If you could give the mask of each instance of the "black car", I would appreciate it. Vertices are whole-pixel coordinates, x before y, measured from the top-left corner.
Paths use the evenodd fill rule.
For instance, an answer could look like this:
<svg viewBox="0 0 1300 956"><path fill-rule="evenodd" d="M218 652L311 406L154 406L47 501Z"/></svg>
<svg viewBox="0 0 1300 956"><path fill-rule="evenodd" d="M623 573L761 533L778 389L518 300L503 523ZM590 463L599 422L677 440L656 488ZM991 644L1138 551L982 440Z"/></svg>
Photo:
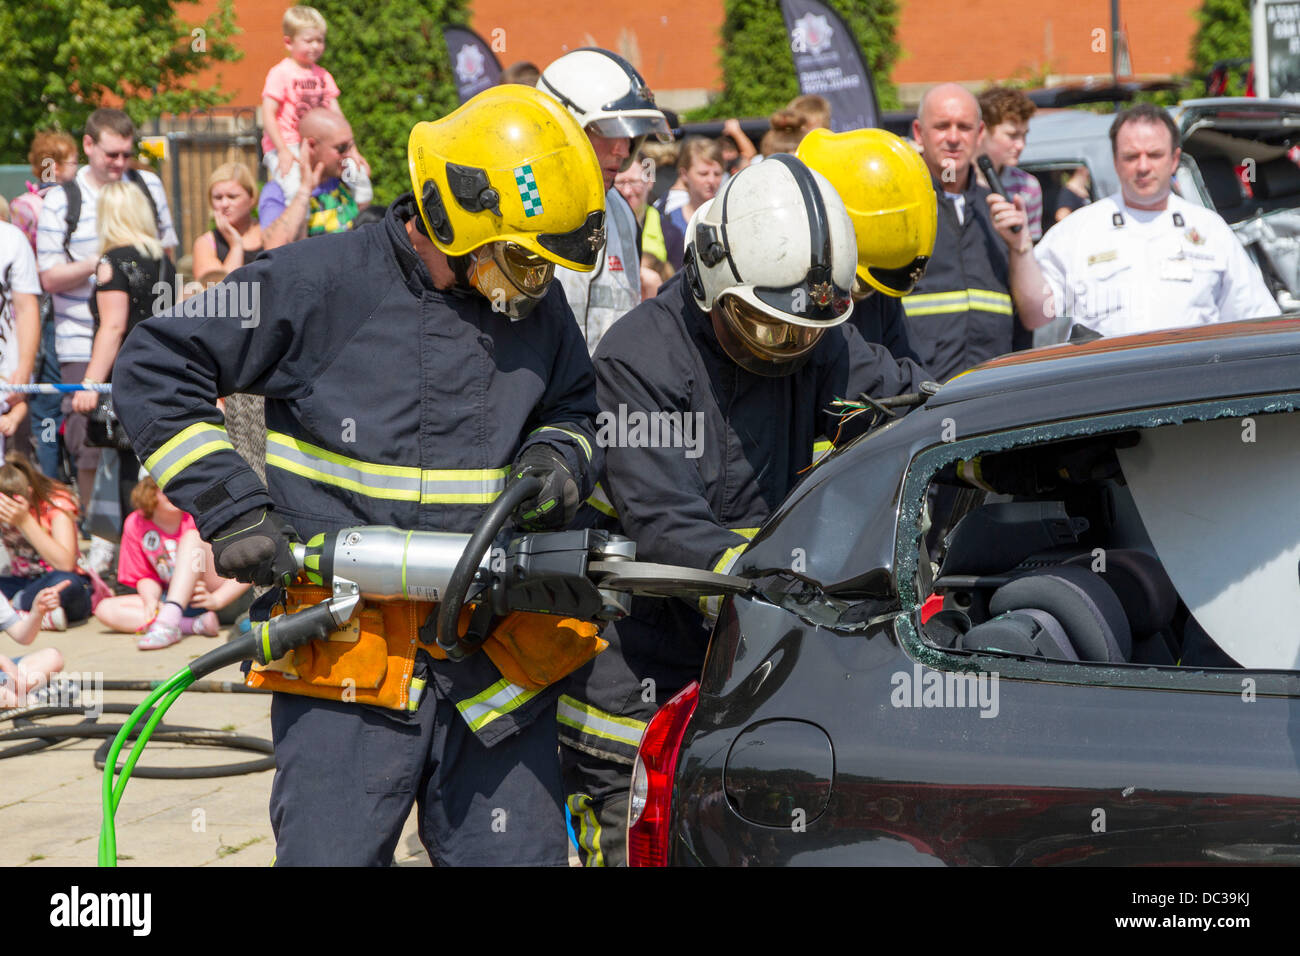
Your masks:
<svg viewBox="0 0 1300 956"><path fill-rule="evenodd" d="M733 572L751 581L750 592L725 601L700 680L664 707L645 733L636 770L629 847L633 865L747 865L1294 864L1300 861L1300 551L1300 322L1280 318L1065 345L998 359L950 381L920 409L835 453L813 471L764 527Z"/></svg>

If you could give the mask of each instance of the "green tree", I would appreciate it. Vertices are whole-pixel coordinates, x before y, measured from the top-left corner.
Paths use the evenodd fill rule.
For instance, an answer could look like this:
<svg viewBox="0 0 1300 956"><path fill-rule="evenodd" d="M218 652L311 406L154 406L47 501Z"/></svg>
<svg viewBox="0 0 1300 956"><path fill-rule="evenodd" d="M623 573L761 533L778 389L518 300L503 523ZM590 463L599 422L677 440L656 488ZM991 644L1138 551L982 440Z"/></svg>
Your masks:
<svg viewBox="0 0 1300 956"><path fill-rule="evenodd" d="M722 33L722 61L724 89L719 99L690 114L690 120L771 114L799 94L792 53L779 5L773 0L727 0ZM896 90L889 77L900 50L895 40L898 17L898 0L825 0L847 23L863 52L882 110L899 108Z"/></svg>
<svg viewBox="0 0 1300 956"><path fill-rule="evenodd" d="M1250 4L1249 0L1204 0L1202 7L1196 14L1199 26L1193 39L1192 48L1194 95L1205 95L1205 80L1216 61L1252 57L1252 38ZM1226 94L1235 96L1244 95L1244 70L1236 71L1230 80Z"/></svg>
<svg viewBox="0 0 1300 956"><path fill-rule="evenodd" d="M406 151L410 130L419 121L437 119L459 106L449 57L442 34L443 25L468 25L467 0L318 0L314 4L328 23L326 50L320 62L334 75L341 89L340 105L351 123L357 145L370 163L377 202L389 202L410 188Z"/></svg>
<svg viewBox="0 0 1300 956"><path fill-rule="evenodd" d="M138 125L164 113L183 112L222 104L228 97L215 89L197 89L188 80L214 63L237 60L242 54L227 41L236 31L231 0L224 0L207 21L188 23L176 13L177 0L6 0L0 11L0 131L0 161L24 162L32 133L41 128L80 129L89 113L99 106L119 102Z"/></svg>

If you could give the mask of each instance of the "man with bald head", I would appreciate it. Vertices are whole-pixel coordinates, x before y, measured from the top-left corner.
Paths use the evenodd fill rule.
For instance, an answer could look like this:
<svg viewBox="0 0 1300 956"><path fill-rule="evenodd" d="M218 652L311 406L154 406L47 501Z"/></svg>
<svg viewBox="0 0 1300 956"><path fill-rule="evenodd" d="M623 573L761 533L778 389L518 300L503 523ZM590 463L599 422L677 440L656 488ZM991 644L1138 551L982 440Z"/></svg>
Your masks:
<svg viewBox="0 0 1300 956"><path fill-rule="evenodd" d="M348 230L360 210L369 204L367 195L359 195L359 184L368 187L368 167L358 154L350 125L342 114L322 107L310 110L298 121L301 143L297 160L301 171L301 185L293 196L286 197L280 183L274 181L264 186L259 199L259 217L266 250L309 236Z"/></svg>
<svg viewBox="0 0 1300 956"><path fill-rule="evenodd" d="M912 133L930 172L938 199L938 229L934 251L925 274L912 293L902 300L907 319L909 340L932 378L941 382L981 362L1030 344L1029 330L1048 321L1039 313L1017 318L1009 287L1007 248L991 224L986 201L989 190L979 185L973 165L984 131L979 104L971 92L956 84L943 84L930 89L922 99Z"/></svg>

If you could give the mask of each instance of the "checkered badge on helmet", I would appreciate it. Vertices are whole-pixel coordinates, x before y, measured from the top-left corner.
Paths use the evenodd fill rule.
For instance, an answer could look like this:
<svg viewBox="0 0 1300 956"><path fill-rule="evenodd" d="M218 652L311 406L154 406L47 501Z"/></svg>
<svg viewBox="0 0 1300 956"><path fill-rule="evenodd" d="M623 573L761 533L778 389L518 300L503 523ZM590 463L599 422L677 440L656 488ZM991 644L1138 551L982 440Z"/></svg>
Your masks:
<svg viewBox="0 0 1300 956"><path fill-rule="evenodd" d="M531 217L543 214L543 208L531 165L526 164L514 169L513 173L523 206L526 217Z"/></svg>

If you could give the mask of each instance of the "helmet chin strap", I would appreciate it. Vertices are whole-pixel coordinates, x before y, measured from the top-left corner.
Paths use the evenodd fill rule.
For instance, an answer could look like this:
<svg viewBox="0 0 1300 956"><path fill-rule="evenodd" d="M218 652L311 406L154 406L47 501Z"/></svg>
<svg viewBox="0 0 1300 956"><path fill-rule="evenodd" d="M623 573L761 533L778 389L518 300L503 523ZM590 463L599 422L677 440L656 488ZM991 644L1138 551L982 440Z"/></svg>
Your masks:
<svg viewBox="0 0 1300 956"><path fill-rule="evenodd" d="M469 281L469 272L473 258L472 254L446 257L453 272L455 283L448 291L463 296L478 294ZM394 210L399 220L414 222L417 230L428 239L425 228L413 195L409 195L395 206Z"/></svg>
<svg viewBox="0 0 1300 956"><path fill-rule="evenodd" d="M456 283L455 288L457 292L477 294L477 290L474 289L469 280L469 274L473 259L473 253L447 257L454 274Z"/></svg>

